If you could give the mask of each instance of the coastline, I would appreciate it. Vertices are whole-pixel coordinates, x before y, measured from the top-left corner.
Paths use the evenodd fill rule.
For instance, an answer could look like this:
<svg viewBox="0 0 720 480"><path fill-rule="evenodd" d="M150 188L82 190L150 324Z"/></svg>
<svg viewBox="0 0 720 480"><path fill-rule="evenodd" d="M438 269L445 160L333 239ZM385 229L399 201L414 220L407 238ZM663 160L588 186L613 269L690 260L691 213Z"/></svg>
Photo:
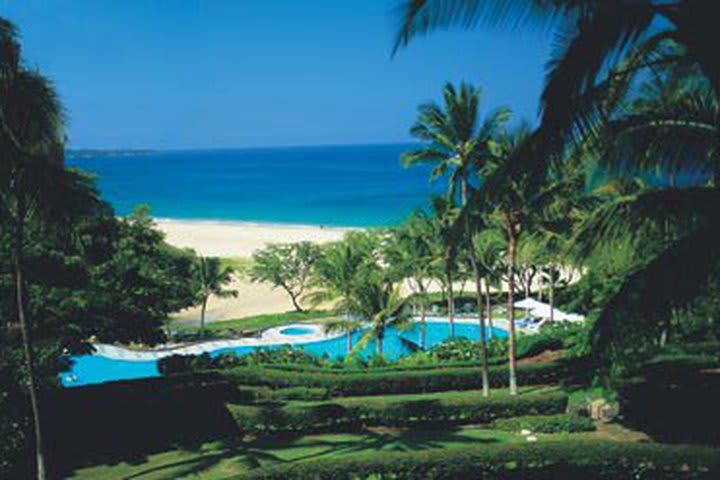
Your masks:
<svg viewBox="0 0 720 480"><path fill-rule="evenodd" d="M325 243L340 240L346 232L364 228L362 227L341 227L321 225L286 224L282 223L202 219L152 218L156 225L165 234L167 243L178 247L194 249L198 254L209 256L230 257L248 257L258 250L272 243L291 243L305 241L317 243Z"/></svg>

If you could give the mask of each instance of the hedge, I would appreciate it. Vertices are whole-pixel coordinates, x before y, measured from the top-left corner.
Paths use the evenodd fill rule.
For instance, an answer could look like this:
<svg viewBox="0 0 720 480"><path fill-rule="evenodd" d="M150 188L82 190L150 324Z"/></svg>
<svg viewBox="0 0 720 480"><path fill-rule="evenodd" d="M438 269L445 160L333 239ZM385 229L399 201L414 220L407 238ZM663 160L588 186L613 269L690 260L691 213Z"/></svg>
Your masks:
<svg viewBox="0 0 720 480"><path fill-rule="evenodd" d="M534 433L571 433L593 431L596 429L594 422L589 418L576 415L562 413L551 415L521 416L512 418L502 418L494 420L491 424L492 429L514 432L519 432L525 429L529 430Z"/></svg>
<svg viewBox="0 0 720 480"><path fill-rule="evenodd" d="M360 455L282 464L256 470L235 478L244 478L250 480L280 480L295 479L318 480L358 480L363 479L424 480L492 479L515 480L544 479L629 480L715 480L720 474L720 450L709 447L695 447L684 445L667 445L591 440L568 442L550 442L538 444L498 445L486 445L455 449L439 449L405 453L376 452Z"/></svg>
<svg viewBox="0 0 720 480"><path fill-rule="evenodd" d="M495 419L523 415L548 415L565 411L567 404L567 395L558 391L531 393L513 397L486 398L478 394L463 396L439 396L435 398L407 400L401 397L355 398L310 404L290 404L282 406L240 405L231 404L227 407L241 432L253 434L264 434L282 432L301 432L305 433L338 430L356 430L368 426L408 426L420 423L463 424L488 423Z"/></svg>
<svg viewBox="0 0 720 480"><path fill-rule="evenodd" d="M334 396L372 395L433 392L437 391L478 389L482 387L481 371L477 368L457 368L415 371L395 371L336 374L332 373L287 371L273 368L245 367L217 372L229 381L237 385L247 385L268 386L274 388L301 387L325 388ZM556 383L562 378L564 370L563 365L554 362L529 365L517 367L518 385L534 385ZM508 381L508 371L506 367L494 367L489 370L491 387L505 387Z"/></svg>

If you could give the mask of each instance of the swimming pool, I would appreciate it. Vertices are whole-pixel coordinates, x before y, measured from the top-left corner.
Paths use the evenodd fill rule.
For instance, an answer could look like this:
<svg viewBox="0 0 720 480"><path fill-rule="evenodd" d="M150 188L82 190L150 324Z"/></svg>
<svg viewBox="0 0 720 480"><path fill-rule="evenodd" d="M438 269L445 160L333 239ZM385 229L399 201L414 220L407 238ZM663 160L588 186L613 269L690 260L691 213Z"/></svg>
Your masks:
<svg viewBox="0 0 720 480"><path fill-rule="evenodd" d="M297 336L301 336L311 334L315 331L311 328L307 327L294 326L296 327L292 327L284 328L279 332L284 335Z"/></svg>
<svg viewBox="0 0 720 480"><path fill-rule="evenodd" d="M98 347L98 354L74 356L71 370L61 374L61 385L68 387L96 384L110 381L125 380L158 376L157 359L148 357L170 355L176 351L158 352L128 352L125 359L105 352L122 351L116 347L106 346L102 348ZM347 336L343 334L332 335L320 340L307 340L314 334L322 330L320 326L294 325L275 329L276 336L271 338L272 344L221 346L232 342L209 342L203 351L203 345L190 347L199 353L206 350L213 357L222 354L233 353L237 355L246 354L258 349L276 349L289 344L316 356L337 359L345 357L347 352ZM383 343L383 355L390 360L394 360L420 349L427 349L444 341L451 337L449 322L428 320L425 325L424 342L422 324L414 321L401 330L393 327L387 329ZM454 336L478 341L480 330L477 321L465 321L456 321L454 328ZM369 342L358 354L363 360L376 355L376 344L374 340ZM507 338L507 331L493 326L492 336L496 338ZM363 335L363 330L352 334L352 341L355 345ZM291 329L304 330L287 333ZM490 334L489 327L485 329ZM188 349L180 353L186 353Z"/></svg>

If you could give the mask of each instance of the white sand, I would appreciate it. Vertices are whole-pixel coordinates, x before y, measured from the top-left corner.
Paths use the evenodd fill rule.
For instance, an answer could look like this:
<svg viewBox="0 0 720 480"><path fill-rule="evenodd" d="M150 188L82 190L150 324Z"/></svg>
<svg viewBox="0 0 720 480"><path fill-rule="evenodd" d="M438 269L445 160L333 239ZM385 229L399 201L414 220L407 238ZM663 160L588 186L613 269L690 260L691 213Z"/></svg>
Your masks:
<svg viewBox="0 0 720 480"><path fill-rule="evenodd" d="M351 228L242 222L230 222L195 220L155 219L158 228L165 233L167 242L175 246L191 248L200 254L207 256L230 257L249 257L254 252L271 243L291 243L305 241L320 243L340 240ZM294 310L289 297L282 289L274 289L267 283L252 283L245 279L239 278L230 287L236 289L239 294L237 298L210 298L206 314L206 322L219 321L269 313L277 313ZM199 322L200 308L196 307L178 313L173 317L183 323L192 323Z"/></svg>
<svg viewBox="0 0 720 480"><path fill-rule="evenodd" d="M157 226L166 234L166 240L171 244L176 246L193 248L197 253L208 256L231 257L248 257L257 250L271 243L291 243L305 241L320 243L340 240L344 234L353 229L349 228L282 224L242 222L230 222L195 220L156 219Z"/></svg>

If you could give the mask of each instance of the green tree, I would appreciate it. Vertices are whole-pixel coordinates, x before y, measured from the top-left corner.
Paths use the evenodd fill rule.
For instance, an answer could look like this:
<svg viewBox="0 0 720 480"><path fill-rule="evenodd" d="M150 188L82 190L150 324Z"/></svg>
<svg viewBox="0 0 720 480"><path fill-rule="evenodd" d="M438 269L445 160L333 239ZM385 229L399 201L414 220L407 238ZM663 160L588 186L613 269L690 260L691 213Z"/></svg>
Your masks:
<svg viewBox="0 0 720 480"><path fill-rule="evenodd" d="M456 207L444 197L432 197L431 204L433 212L432 223L433 230L432 240L433 256L437 259L434 266L439 266L439 279L446 297L448 314L448 320L450 328L450 336L454 337L455 331L454 327L455 301L453 285L458 267L457 259L459 246L462 237L461 224L458 220L459 213Z"/></svg>
<svg viewBox="0 0 720 480"><path fill-rule="evenodd" d="M312 268L319 255L319 247L309 242L300 242L288 244L273 244L253 254L252 259L252 264L249 270L249 276L252 282L267 282L286 291L290 297L295 309L300 312L304 311L299 302L307 287L310 280Z"/></svg>
<svg viewBox="0 0 720 480"><path fill-rule="evenodd" d="M223 266L220 259L216 257L207 257L199 256L198 261L197 269L198 289L197 293L201 306L200 324L201 332L204 336L206 307L211 296L213 295L219 298L238 297L238 292L234 289L227 289L225 288L232 280L234 269L228 266Z"/></svg>
<svg viewBox="0 0 720 480"><path fill-rule="evenodd" d="M427 292L433 277L433 265L434 259L432 242L433 230L432 221L423 210L415 211L404 223L392 230L386 249L384 257L391 266L399 271L399 277L407 280L414 293L412 298L415 305L420 307L421 333L421 347L425 346L426 338Z"/></svg>
<svg viewBox="0 0 720 480"><path fill-rule="evenodd" d="M363 232L349 232L342 241L332 243L322 247L319 255L313 266L312 291L303 298L315 306L323 302L334 301L336 309L341 313L341 317L336 321L328 322L325 326L327 332L341 331L347 335L347 350L348 356L352 350L352 334L360 328L361 320L355 317L358 312L354 311L353 296L356 282L361 270L367 262L374 261L373 251L376 247L377 239L371 234Z"/></svg>
<svg viewBox="0 0 720 480"><path fill-rule="evenodd" d="M515 130L502 136L499 145L499 154L491 171L486 179L481 195L486 196L483 201L493 205L494 213L502 227L505 234L507 247L507 280L508 284L507 301L509 344L510 391L513 395L517 393L516 364L515 346L516 341L514 306L516 285L518 243L524 230L528 228L540 184L532 176L530 171L514 168L517 164L517 156L531 155L536 154L531 147L533 138L529 129L525 126L520 126Z"/></svg>
<svg viewBox="0 0 720 480"><path fill-rule="evenodd" d="M483 295L480 269L473 246L473 238L475 231L475 224L471 220L471 206L470 202L472 182L477 180L477 173L483 171L492 158L497 134L509 120L510 112L508 108L501 108L487 116L484 121L480 122L480 90L466 83L461 83L458 90L450 82L443 87L443 106L432 103L420 106L418 120L411 130L412 135L425 143L420 149L405 153L402 158L402 163L406 166L421 163L431 163L435 165L432 174L433 180L448 174L448 197L454 201L458 197L465 247L475 283L476 298L481 334L481 347L483 351L483 358L486 359L487 341L485 330ZM483 392L486 397L489 393L488 368L485 359L483 365Z"/></svg>
<svg viewBox="0 0 720 480"><path fill-rule="evenodd" d="M695 65L708 80L713 94L720 94L720 64L712 46L719 43L720 35L714 21L715 3L695 0L584 1L504 0L479 1L475 0L409 0L402 2L399 28L394 50L407 44L415 36L451 27L474 28L482 25L490 27L535 28L556 27L558 43L551 61L541 99L542 115L542 129L549 137L564 137L587 133L594 123L606 116L603 104L608 97L616 94L618 88L625 89L657 67L682 69Z"/></svg>
<svg viewBox="0 0 720 480"><path fill-rule="evenodd" d="M20 327L34 431L37 479L47 478L43 443L41 406L39 401L31 330L33 321L27 317L26 307L28 302L25 275L25 251L29 240L26 234L27 223L37 221L41 224L66 221L79 214L94 201L95 193L89 186L87 180L77 173L63 168L64 126L61 105L52 85L39 73L24 69L20 63L20 49L15 28L7 21L0 19L0 40L2 51L0 58L0 149L3 153L0 165L0 215L8 220L11 231L13 272L15 287L15 303L17 320Z"/></svg>

